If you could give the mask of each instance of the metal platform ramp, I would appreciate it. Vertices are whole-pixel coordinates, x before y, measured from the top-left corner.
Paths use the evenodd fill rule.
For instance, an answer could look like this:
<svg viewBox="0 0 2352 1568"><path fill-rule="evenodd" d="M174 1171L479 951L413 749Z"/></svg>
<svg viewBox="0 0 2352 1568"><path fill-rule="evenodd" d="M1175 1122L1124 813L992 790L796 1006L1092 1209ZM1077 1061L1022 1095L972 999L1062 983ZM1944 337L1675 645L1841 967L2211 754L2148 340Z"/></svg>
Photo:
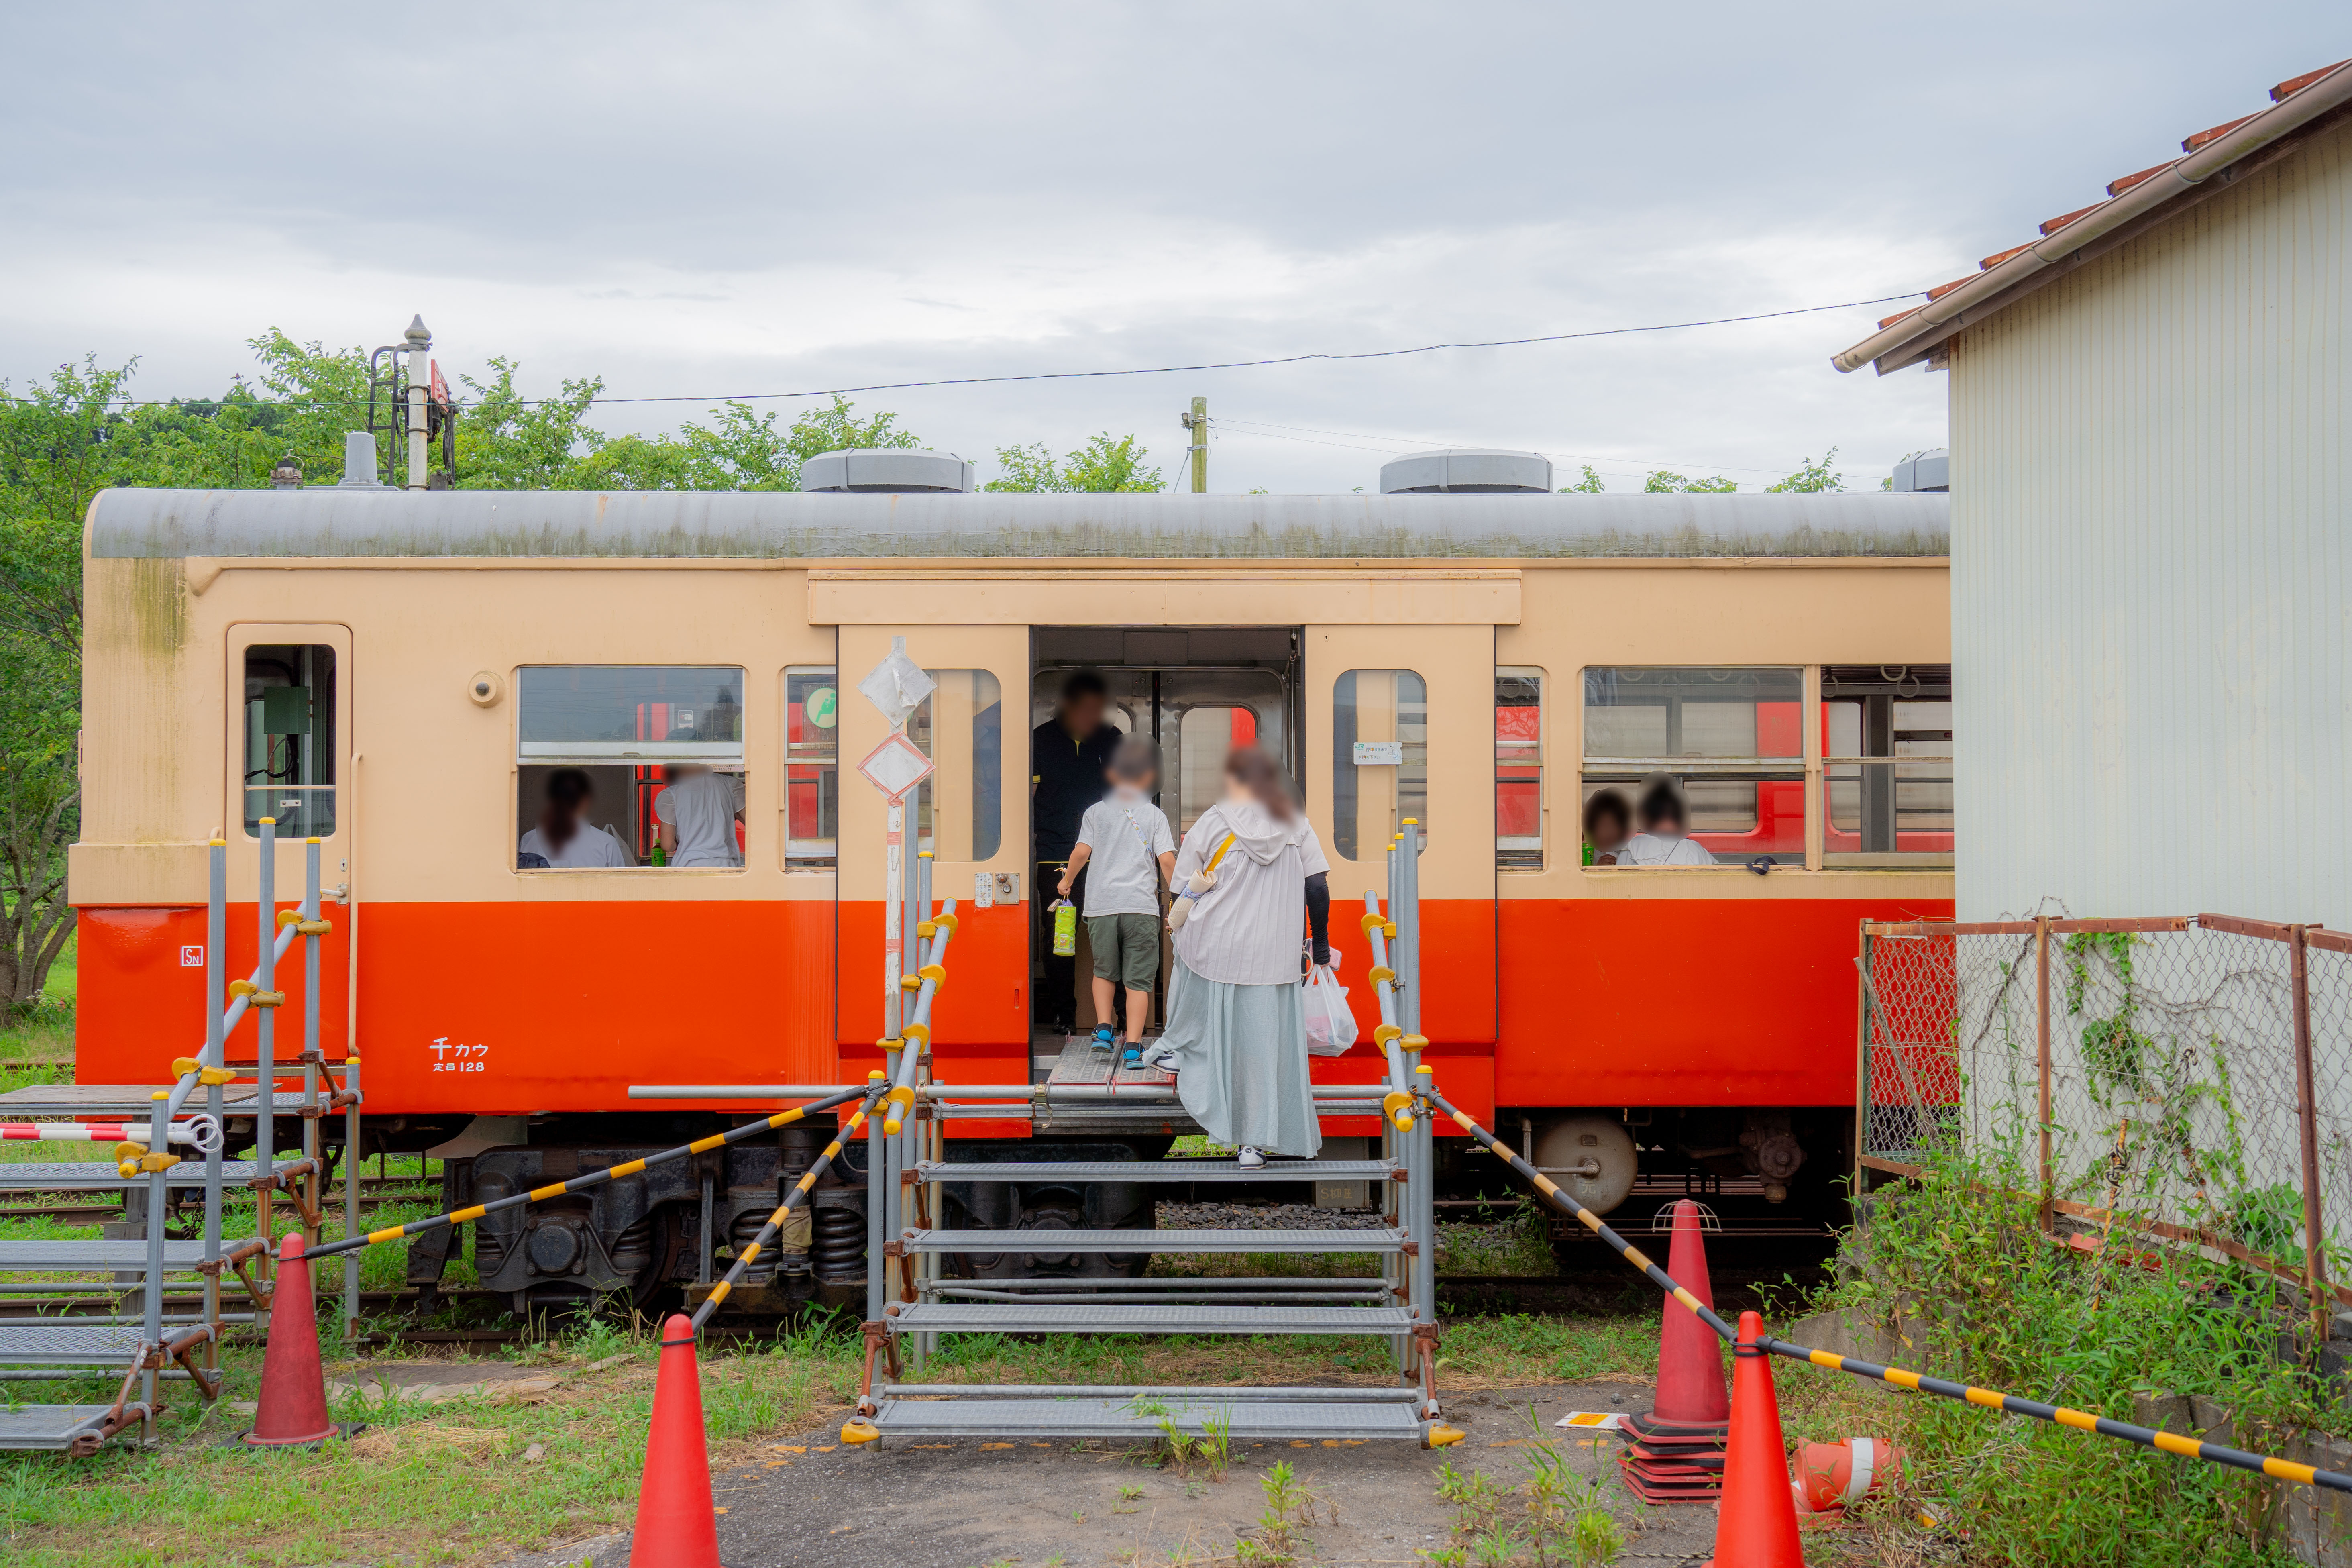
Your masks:
<svg viewBox="0 0 2352 1568"><path fill-rule="evenodd" d="M1012 1439L1099 1439L1149 1442L1176 1431L1194 1439L1219 1433L1232 1440L1398 1440L1423 1443L1426 1424L1417 1412L1417 1390L1339 1387L1160 1388L1076 1387L1052 1385L972 1387L908 1384L884 1389L873 1424L880 1431L908 1436L987 1436Z"/></svg>

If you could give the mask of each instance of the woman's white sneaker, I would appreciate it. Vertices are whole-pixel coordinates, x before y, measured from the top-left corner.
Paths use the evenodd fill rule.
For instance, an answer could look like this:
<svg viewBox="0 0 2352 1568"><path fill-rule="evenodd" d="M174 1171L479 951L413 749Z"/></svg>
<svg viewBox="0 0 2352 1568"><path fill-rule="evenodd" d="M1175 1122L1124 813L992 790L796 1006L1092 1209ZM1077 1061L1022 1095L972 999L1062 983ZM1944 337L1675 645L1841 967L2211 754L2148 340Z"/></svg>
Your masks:
<svg viewBox="0 0 2352 1568"><path fill-rule="evenodd" d="M1266 1163L1263 1152L1254 1146L1243 1145L1238 1152L1238 1164L1244 1169L1262 1169Z"/></svg>

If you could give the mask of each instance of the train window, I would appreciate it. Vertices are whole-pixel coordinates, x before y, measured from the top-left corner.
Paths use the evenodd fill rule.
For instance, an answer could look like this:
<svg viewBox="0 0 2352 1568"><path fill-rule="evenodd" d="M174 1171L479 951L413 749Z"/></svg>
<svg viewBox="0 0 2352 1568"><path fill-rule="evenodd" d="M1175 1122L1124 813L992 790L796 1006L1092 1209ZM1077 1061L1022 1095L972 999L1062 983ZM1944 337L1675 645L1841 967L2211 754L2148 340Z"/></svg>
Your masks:
<svg viewBox="0 0 2352 1568"><path fill-rule="evenodd" d="M1950 666L1825 666L1822 677L1823 758L1828 796L1824 864L1834 866L1949 864L1953 850L1952 717Z"/></svg>
<svg viewBox="0 0 2352 1568"><path fill-rule="evenodd" d="M1380 859L1407 817L1417 819L1427 835L1427 689L1423 676L1407 669L1360 669L1341 673L1334 688L1333 820L1328 838L1339 856L1351 860Z"/></svg>
<svg viewBox="0 0 2352 1568"><path fill-rule="evenodd" d="M1002 844L1003 712L1001 687L997 677L985 669L934 669L927 671L938 685L910 718L907 734L936 764L936 772L919 787L917 807L919 845L942 861L984 861L995 858Z"/></svg>
<svg viewBox="0 0 2352 1568"><path fill-rule="evenodd" d="M1498 667L1495 677L1496 867L1506 869L1541 869L1543 865L1542 727L1542 670L1531 668Z"/></svg>
<svg viewBox="0 0 2352 1568"><path fill-rule="evenodd" d="M1803 677L1793 668L1612 667L1584 671L1582 795L1586 864L1691 867L1755 860L1801 865L1804 857Z"/></svg>
<svg viewBox="0 0 2352 1568"><path fill-rule="evenodd" d="M1178 723L1175 831L1181 836L1224 793L1223 767L1234 748L1255 745L1260 739L1257 712L1247 706L1212 705L1185 708ZM1160 793L1164 803L1169 794L1165 779Z"/></svg>
<svg viewBox="0 0 2352 1568"><path fill-rule="evenodd" d="M250 645L245 649L244 707L243 813L247 835L257 837L261 816L271 816L278 837L328 837L335 831L336 652L327 645Z"/></svg>
<svg viewBox="0 0 2352 1568"><path fill-rule="evenodd" d="M742 671L728 666L536 666L518 670L519 775L516 865L521 869L562 871L648 866L684 868L738 868L744 863Z"/></svg>
<svg viewBox="0 0 2352 1568"><path fill-rule="evenodd" d="M824 870L835 867L838 772L836 708L838 694L835 667L827 666L790 667L784 671L785 718L784 864L787 870Z"/></svg>

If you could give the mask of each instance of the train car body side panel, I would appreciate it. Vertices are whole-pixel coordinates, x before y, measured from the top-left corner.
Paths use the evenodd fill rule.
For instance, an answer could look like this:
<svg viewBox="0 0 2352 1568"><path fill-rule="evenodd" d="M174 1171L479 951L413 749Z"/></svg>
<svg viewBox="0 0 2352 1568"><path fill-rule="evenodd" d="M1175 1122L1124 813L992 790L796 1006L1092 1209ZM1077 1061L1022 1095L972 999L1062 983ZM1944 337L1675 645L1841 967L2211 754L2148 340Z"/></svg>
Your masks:
<svg viewBox="0 0 2352 1568"><path fill-rule="evenodd" d="M1642 900L1505 900L1500 910L1503 1027L1496 1069L1514 1104L1612 1107L1654 1105L1851 1105L1854 1094L1853 995L1857 923L1864 919L1949 919L1950 900L1792 899L1780 900L1657 898Z"/></svg>

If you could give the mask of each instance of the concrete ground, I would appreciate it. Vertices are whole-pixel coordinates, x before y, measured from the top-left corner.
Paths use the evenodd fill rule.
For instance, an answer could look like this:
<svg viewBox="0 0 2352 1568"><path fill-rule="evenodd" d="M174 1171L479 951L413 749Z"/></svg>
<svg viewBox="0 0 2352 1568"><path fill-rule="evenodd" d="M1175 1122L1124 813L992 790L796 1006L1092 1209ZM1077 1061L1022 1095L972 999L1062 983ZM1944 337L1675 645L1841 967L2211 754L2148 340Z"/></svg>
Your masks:
<svg viewBox="0 0 2352 1568"><path fill-rule="evenodd" d="M1614 1480L1616 1439L1582 1440L1550 1425L1570 1410L1642 1411L1650 1393L1621 1384L1459 1393L1446 1402L1446 1419L1469 1434L1463 1445L1433 1453L1400 1444L1273 1444L1239 1446L1222 1481L1153 1467L1150 1451L1089 1445L890 1439L862 1448L837 1444L838 1419L811 1433L772 1440L747 1461L720 1467L712 1476L721 1557L732 1568L824 1563L824 1568L974 1568L1011 1563L1024 1568L1183 1568L1233 1559L1236 1539L1255 1525L1265 1501L1258 1480L1271 1464L1287 1459L1321 1504L1302 1562L1417 1565L1420 1552L1453 1545L1454 1511L1436 1495L1439 1465L1482 1471L1506 1488L1527 1479L1523 1451L1533 1439L1528 1408L1587 1471L1610 1477L1603 1489L1627 1534L1623 1563L1695 1563L1712 1554L1714 1505L1642 1508ZM511 1560L509 1568L615 1568L628 1559L625 1533Z"/></svg>

